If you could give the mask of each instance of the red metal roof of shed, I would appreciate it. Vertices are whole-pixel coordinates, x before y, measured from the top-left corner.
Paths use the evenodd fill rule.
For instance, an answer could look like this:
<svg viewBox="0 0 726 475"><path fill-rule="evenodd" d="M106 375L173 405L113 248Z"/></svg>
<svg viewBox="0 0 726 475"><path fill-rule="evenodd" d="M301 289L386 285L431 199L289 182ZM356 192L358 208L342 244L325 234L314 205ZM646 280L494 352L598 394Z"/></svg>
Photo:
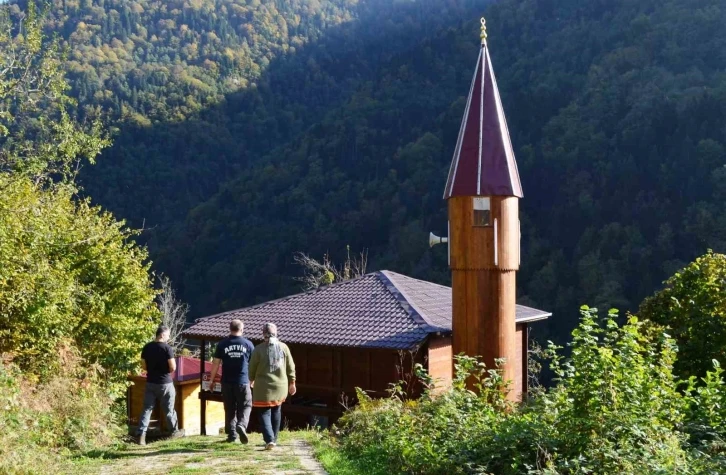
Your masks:
<svg viewBox="0 0 726 475"><path fill-rule="evenodd" d="M177 369L172 374L172 378L174 382L183 382L195 379L199 381L200 375L200 359L184 356L177 356L176 359ZM205 365L205 372L211 372L212 363L206 360ZM217 374L221 376L222 372L222 367L220 367ZM142 370L141 377L146 377L146 372Z"/></svg>

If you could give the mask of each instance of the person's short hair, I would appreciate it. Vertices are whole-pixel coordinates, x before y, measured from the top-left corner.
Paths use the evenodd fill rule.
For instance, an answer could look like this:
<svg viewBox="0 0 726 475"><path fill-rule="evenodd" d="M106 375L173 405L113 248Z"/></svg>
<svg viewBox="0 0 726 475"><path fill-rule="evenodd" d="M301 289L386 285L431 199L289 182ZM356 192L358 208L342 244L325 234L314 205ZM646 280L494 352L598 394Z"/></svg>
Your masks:
<svg viewBox="0 0 726 475"><path fill-rule="evenodd" d="M234 319L230 322L229 327L231 332L239 332L243 330L244 325L242 321L238 319Z"/></svg>
<svg viewBox="0 0 726 475"><path fill-rule="evenodd" d="M163 333L168 332L170 331L169 327L163 324L158 326L156 332L156 336L157 338L161 336Z"/></svg>
<svg viewBox="0 0 726 475"><path fill-rule="evenodd" d="M263 334L267 336L276 337L277 335L277 326L273 323L265 323L263 327Z"/></svg>

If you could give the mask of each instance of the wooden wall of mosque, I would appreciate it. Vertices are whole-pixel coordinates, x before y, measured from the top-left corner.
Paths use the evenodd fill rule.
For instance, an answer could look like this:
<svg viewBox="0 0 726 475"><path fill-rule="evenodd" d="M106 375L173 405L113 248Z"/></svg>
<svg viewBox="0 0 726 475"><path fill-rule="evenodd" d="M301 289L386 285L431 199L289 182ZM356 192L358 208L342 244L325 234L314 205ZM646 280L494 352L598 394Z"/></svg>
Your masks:
<svg viewBox="0 0 726 475"><path fill-rule="evenodd" d="M443 336L439 337L431 337L429 341L428 348L427 368L430 376L434 379L436 386L442 389L450 386L453 376L453 361L452 340L451 336Z"/></svg>
<svg viewBox="0 0 726 475"><path fill-rule="evenodd" d="M296 365L298 388L300 395L319 400L330 407L338 407L341 395L351 402L355 399L355 387L369 391L372 396L386 396L391 383L411 376L413 364L425 361L423 350L413 353L406 351L400 352L392 350L352 348L338 348L310 345L288 344Z"/></svg>

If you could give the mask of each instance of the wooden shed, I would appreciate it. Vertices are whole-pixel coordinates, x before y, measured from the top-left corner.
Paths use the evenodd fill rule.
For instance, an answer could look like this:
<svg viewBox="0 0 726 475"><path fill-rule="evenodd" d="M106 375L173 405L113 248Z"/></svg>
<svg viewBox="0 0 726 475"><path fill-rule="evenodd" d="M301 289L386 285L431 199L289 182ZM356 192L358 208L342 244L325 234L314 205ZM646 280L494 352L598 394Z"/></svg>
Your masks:
<svg viewBox="0 0 726 475"><path fill-rule="evenodd" d="M283 415L290 426L323 425L334 422L342 413L344 406L355 404L355 388L359 387L374 396L385 396L391 384L403 380L407 381L409 391L416 391L412 368L415 363L421 363L442 386L451 382L453 368L451 330L452 308L451 288L388 271L378 271L350 280L254 306L199 319L184 332L185 337L201 340L203 349L207 342L220 340L228 335L229 321L240 318L245 324L244 335L257 343L261 340L263 323L270 322L277 323L280 339L288 344L296 365L298 393L283 405ZM516 305L516 324L518 355L516 365L518 369L514 385L520 393L526 390L528 324L547 318L549 313L532 308ZM206 416L204 408L208 401L221 400L221 395L205 391L200 393L202 422Z"/></svg>
<svg viewBox="0 0 726 475"><path fill-rule="evenodd" d="M224 410L221 402L213 401L205 401L206 423L204 432L200 426L202 408L199 403L200 385L200 377L202 373L200 369L201 359L181 356L176 356L177 370L172 374L176 392L175 408L177 413L179 429L184 429L187 435L197 435L203 433L217 434L224 425ZM143 401L146 378L146 374L129 376L132 385L127 389L127 410L129 433L135 434L143 406ZM165 420L158 401L152 414L149 430L150 434L162 433L171 431L166 426ZM205 362L205 372L211 371L211 362Z"/></svg>

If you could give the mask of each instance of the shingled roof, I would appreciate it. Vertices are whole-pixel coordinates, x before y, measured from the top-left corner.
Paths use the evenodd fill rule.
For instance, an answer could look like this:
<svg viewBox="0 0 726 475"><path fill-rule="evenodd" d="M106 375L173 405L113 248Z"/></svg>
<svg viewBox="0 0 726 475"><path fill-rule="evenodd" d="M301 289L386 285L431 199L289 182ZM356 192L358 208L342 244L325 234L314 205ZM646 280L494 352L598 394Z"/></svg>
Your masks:
<svg viewBox="0 0 726 475"><path fill-rule="evenodd" d="M388 271L378 271L354 279L250 307L231 311L199 319L183 333L188 338L218 340L228 335L230 320L237 318L245 323L245 335L253 339L261 335L264 322L277 323L280 339L290 343L345 347L400 349L412 349L423 343L430 333L451 333L451 288ZM516 317L517 323L544 319L552 314L517 304Z"/></svg>

